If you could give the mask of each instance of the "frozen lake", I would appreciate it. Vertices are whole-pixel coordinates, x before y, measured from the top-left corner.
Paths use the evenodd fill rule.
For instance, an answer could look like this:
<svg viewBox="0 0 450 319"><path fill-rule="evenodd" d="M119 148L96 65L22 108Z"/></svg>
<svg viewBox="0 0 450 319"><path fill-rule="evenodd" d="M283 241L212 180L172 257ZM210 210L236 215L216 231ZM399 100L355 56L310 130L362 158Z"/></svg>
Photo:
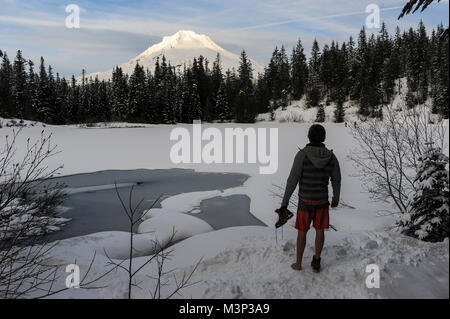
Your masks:
<svg viewBox="0 0 450 319"><path fill-rule="evenodd" d="M60 216L73 219L58 232L51 234L46 238L51 241L65 239L105 231L129 231L129 223L116 193L115 186L117 183L119 192L124 202L128 203L130 190L134 185L133 198L133 208L141 199L145 199L138 212L137 216L141 216L143 210L150 208L153 202L162 194L164 199L179 194L204 191L221 190L242 186L247 179L248 175L232 173L202 173L186 169L173 169L159 170L138 169L134 170L111 170L65 176L53 179L54 181L68 185L68 197L62 205L67 208ZM262 226L266 225L250 213L250 200L248 196L239 194L224 197L218 196L202 201L199 207L200 212L194 213L180 210L180 213L186 213L201 219L211 225L215 230L230 227L255 225ZM161 207L159 203L154 207Z"/></svg>

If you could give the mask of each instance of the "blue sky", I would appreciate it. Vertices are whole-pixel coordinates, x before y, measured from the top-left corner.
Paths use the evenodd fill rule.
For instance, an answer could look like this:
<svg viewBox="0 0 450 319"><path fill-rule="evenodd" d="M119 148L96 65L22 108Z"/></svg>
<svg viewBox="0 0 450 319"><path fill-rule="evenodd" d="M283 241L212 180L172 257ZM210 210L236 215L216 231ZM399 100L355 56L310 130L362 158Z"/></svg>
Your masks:
<svg viewBox="0 0 450 319"><path fill-rule="evenodd" d="M448 0L430 6L425 12L407 16L398 22L397 17L406 0L264 0L192 0L188 1L174 0L129 1L117 0L84 1L38 1L0 0L0 49L7 52L12 60L18 48L22 50L25 57L37 62L41 55L62 75L68 76L72 74L79 75L83 67L89 72L104 71L125 62L139 54L151 45L161 41L163 36L171 35L182 29L208 35L221 46L235 53L245 49L251 58L263 63L268 61L275 46L283 44L290 50L299 37L303 40L305 51L309 52L313 39L317 38L321 46L334 40L341 42L347 40L350 35L356 36L363 25L368 14L364 12L368 4L376 4L382 9L381 20L385 21L390 31L394 31L397 24L402 29L416 27L421 18L430 31L441 22L448 27ZM81 8L81 29L69 29L65 27L66 16L65 7L71 3L76 4Z"/></svg>

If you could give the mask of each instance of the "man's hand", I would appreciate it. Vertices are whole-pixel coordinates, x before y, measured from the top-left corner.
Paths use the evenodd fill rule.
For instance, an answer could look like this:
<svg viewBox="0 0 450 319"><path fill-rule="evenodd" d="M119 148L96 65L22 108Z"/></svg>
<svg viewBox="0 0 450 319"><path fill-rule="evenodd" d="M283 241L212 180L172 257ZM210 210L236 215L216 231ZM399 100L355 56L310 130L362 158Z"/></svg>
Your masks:
<svg viewBox="0 0 450 319"><path fill-rule="evenodd" d="M280 208L275 210L275 212L279 214L284 211L288 209L287 208L286 206L281 206Z"/></svg>
<svg viewBox="0 0 450 319"><path fill-rule="evenodd" d="M331 204L331 208L337 208L339 204L339 201L333 200Z"/></svg>

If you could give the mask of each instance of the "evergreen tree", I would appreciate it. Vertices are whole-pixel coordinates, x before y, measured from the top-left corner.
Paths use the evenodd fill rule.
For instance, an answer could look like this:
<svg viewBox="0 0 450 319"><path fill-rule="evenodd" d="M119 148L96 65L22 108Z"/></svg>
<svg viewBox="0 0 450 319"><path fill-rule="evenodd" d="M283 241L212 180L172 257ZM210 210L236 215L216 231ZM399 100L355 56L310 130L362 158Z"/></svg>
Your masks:
<svg viewBox="0 0 450 319"><path fill-rule="evenodd" d="M180 114L180 122L185 123L189 123L191 120L189 115L190 103L190 93L189 88L191 80L190 79L190 74L189 76L190 71L185 66L184 68L183 75L180 86L181 101Z"/></svg>
<svg viewBox="0 0 450 319"><path fill-rule="evenodd" d="M111 106L110 93L111 95L110 88L109 90L110 86L109 80L108 83L103 80L100 85L99 110L102 116L102 120L107 122L111 121L112 116L111 115Z"/></svg>
<svg viewBox="0 0 450 319"><path fill-rule="evenodd" d="M327 45L324 46L320 59L319 76L320 82L322 85L322 95L327 98L327 105L329 105L330 97L332 94L334 79L336 73L334 67L335 69L335 62L333 57L335 48L335 44L333 40L332 49Z"/></svg>
<svg viewBox="0 0 450 319"><path fill-rule="evenodd" d="M197 83L195 79L194 78L190 92L190 110L191 110L190 114L190 118L193 120L201 120L202 118L202 108L201 103L200 96Z"/></svg>
<svg viewBox="0 0 450 319"><path fill-rule="evenodd" d="M271 105L272 97L271 92L268 81L267 72L268 74L267 68L265 68L265 72L262 74L258 74L258 78L256 83L255 94L255 101L258 114L259 113L266 113L273 110L275 108Z"/></svg>
<svg viewBox="0 0 450 319"><path fill-rule="evenodd" d="M335 118L335 122L338 123L343 123L345 120L345 111L343 105L342 99L339 99L337 103L337 105L334 114Z"/></svg>
<svg viewBox="0 0 450 319"><path fill-rule="evenodd" d="M76 82L75 76L73 75L72 74L70 85L68 96L68 100L66 119L66 124L80 123L79 122L78 116L79 96L79 87Z"/></svg>
<svg viewBox="0 0 450 319"><path fill-rule="evenodd" d="M180 81L180 86L179 90L180 98L179 104L180 102L179 109L179 122L184 123L189 123L189 110L188 112L189 104L189 98L190 100L189 91L189 86L190 82L188 77L189 75L189 70L184 66L182 77Z"/></svg>
<svg viewBox="0 0 450 319"><path fill-rule="evenodd" d="M174 122L177 123L181 122L182 117L183 97L183 89L184 91L183 81L181 76L176 76L176 74L174 74L174 81L173 94L172 92L173 98L173 114Z"/></svg>
<svg viewBox="0 0 450 319"><path fill-rule="evenodd" d="M128 100L128 90L127 77L123 73L122 69L120 67L116 67L113 71L112 75L111 108L113 115L113 119L116 121L121 121L125 120L128 116L128 108L127 104Z"/></svg>
<svg viewBox="0 0 450 319"><path fill-rule="evenodd" d="M308 67L301 40L299 39L296 46L293 50L291 58L291 77L292 95L293 99L298 100L302 98L305 93L306 89L306 85L308 80Z"/></svg>
<svg viewBox="0 0 450 319"><path fill-rule="evenodd" d="M355 82L355 89L353 93L353 97L359 101L359 113L367 117L370 113L370 96L371 92L370 81L369 76L370 78L371 63L368 44L365 28L362 28L359 35L358 42L358 47L356 56L357 68Z"/></svg>
<svg viewBox="0 0 450 319"><path fill-rule="evenodd" d="M438 28L437 32L433 33L432 39L431 56L431 92L433 104L432 109L433 113L440 114L443 118L448 119L449 117L449 94L448 90L449 86L449 39L445 36L445 29L441 24Z"/></svg>
<svg viewBox="0 0 450 319"><path fill-rule="evenodd" d="M406 15L411 14L409 13L414 13L420 9L421 12L427 9L428 6L436 0L409 0L404 6L401 13L398 18L399 19L403 18ZM438 0L439 3L440 0Z"/></svg>
<svg viewBox="0 0 450 319"><path fill-rule="evenodd" d="M240 59L240 65L238 71L239 77L238 81L239 85L239 89L237 106L236 113L236 121L239 123L253 123L255 120L257 110L256 109L256 105L254 100L253 83L252 84L253 76L253 71L251 62L248 58L245 51L242 51Z"/></svg>
<svg viewBox="0 0 450 319"><path fill-rule="evenodd" d="M2 61L0 69L0 116L6 117L10 117L14 116L14 103L12 90L13 70L7 55L6 52L3 52L2 57Z"/></svg>
<svg viewBox="0 0 450 319"><path fill-rule="evenodd" d="M221 64L220 54L218 53L215 61L214 61L212 70L211 75L211 86L212 102L213 106L212 115L213 118L217 118L220 111L217 104L217 100L219 89L223 82L223 75L222 71Z"/></svg>
<svg viewBox="0 0 450 319"><path fill-rule="evenodd" d="M416 191L411 203L412 210L408 217L401 223L405 234L415 237L425 241L438 242L449 237L449 174L446 168L448 164L449 160L447 156L443 154L439 148L429 148L419 159L420 162L417 171L417 176L415 181Z"/></svg>
<svg viewBox="0 0 450 319"><path fill-rule="evenodd" d="M225 84L222 80L222 82L219 88L216 98L216 106L218 114L218 119L222 122L224 122L230 120L232 115L231 112L226 96L225 91Z"/></svg>
<svg viewBox="0 0 450 319"><path fill-rule="evenodd" d="M307 96L307 105L310 107L314 107L318 105L321 99L321 95L322 89L320 83L320 51L319 46L317 40L314 40L312 48L311 57L310 57L308 69L309 69L308 75Z"/></svg>
<svg viewBox="0 0 450 319"><path fill-rule="evenodd" d="M80 105L78 109L79 113L79 117L84 123L88 124L92 123L92 119L89 117L92 110L91 107L91 84L90 86L91 79L87 79L86 76L86 72L83 68L82 73L82 81L80 91Z"/></svg>
<svg viewBox="0 0 450 319"><path fill-rule="evenodd" d="M52 96L50 79L47 73L45 66L44 58L42 56L41 58L39 75L38 92L38 100L37 107L38 119L46 123L50 123L52 118Z"/></svg>
<svg viewBox="0 0 450 319"><path fill-rule="evenodd" d="M279 52L278 47L276 47L273 53L270 61L266 71L267 86L270 91L270 97L269 108L272 113L274 109L279 108L279 104L278 99L280 94L277 91L278 66Z"/></svg>
<svg viewBox="0 0 450 319"><path fill-rule="evenodd" d="M99 81L98 76L96 76L93 81L91 78L89 85L89 102L88 100L89 107L88 111L86 115L86 122L93 123L100 121L102 118L100 111L100 90L101 82Z"/></svg>
<svg viewBox="0 0 450 319"><path fill-rule="evenodd" d="M382 22L381 28L379 32L379 36L377 38L378 54L377 58L381 63L390 57L392 48L392 42L389 35L385 22Z"/></svg>
<svg viewBox="0 0 450 319"><path fill-rule="evenodd" d="M176 124L179 112L178 109L180 103L177 97L178 92L177 81L175 71L175 69L169 64L168 70L166 78L166 87L168 98L167 97L168 103L168 111L166 117L166 123L171 124Z"/></svg>
<svg viewBox="0 0 450 319"><path fill-rule="evenodd" d="M272 57L268 67L267 75L268 77L267 81L269 88L271 92L271 97L273 108L281 107L285 107L288 105L289 97L291 90L289 62L284 46L283 45L279 51L277 46L272 55Z"/></svg>
<svg viewBox="0 0 450 319"><path fill-rule="evenodd" d="M369 61L368 63L370 67L368 75L368 80L366 84L366 90L363 91L365 99L367 103L367 115L380 118L382 113L382 71L383 59L379 56L383 57L381 39L379 35L376 40L373 33L369 40L368 47L368 57Z"/></svg>
<svg viewBox="0 0 450 319"><path fill-rule="evenodd" d="M290 69L289 60L284 46L282 46L279 55L278 63L279 65L277 90L278 90L280 94L281 105L284 109L289 103L290 97L292 91L290 73Z"/></svg>
<svg viewBox="0 0 450 319"><path fill-rule="evenodd" d="M234 69L233 70L229 70L226 72L225 83L225 93L227 100L232 116L233 119L236 119L237 115L238 101L239 92L240 90L238 77Z"/></svg>
<svg viewBox="0 0 450 319"><path fill-rule="evenodd" d="M146 79L146 75L143 67L138 64L136 64L134 71L129 80L128 101L129 109L128 120L132 122L145 122L145 109L148 103L147 100Z"/></svg>
<svg viewBox="0 0 450 319"><path fill-rule="evenodd" d="M29 108L27 104L28 100L27 95L27 85L26 62L22 56L22 52L19 50L14 61L13 68L13 80L12 93L15 105L14 106L14 116L23 119L28 112L27 111Z"/></svg>
<svg viewBox="0 0 450 319"><path fill-rule="evenodd" d="M325 122L325 109L323 104L319 104L321 105L319 106L315 122L319 122L320 123Z"/></svg>
<svg viewBox="0 0 450 319"><path fill-rule="evenodd" d="M175 87L175 84L173 80L173 69L170 64L170 61L169 64L163 54L161 68L162 72L161 79L157 88L159 92L160 109L162 117L162 123L170 124L174 123L175 114L174 110L175 108L173 95Z"/></svg>
<svg viewBox="0 0 450 319"><path fill-rule="evenodd" d="M193 69L186 69L184 72L183 81L181 87L182 100L181 105L181 121L185 123L191 123L195 120L201 120L202 116L202 110L199 92L198 87L197 80L193 73Z"/></svg>
<svg viewBox="0 0 450 319"><path fill-rule="evenodd" d="M347 47L345 41L342 45L340 51L336 45L335 68L335 81L333 84L333 93L331 97L333 101L345 100L349 94L349 89L350 85L349 80L350 74L349 63L348 59L349 59Z"/></svg>
<svg viewBox="0 0 450 319"><path fill-rule="evenodd" d="M401 49L402 48L401 37L399 28L397 28L395 39L393 43L392 48L390 55L387 59L383 61L382 79L383 101L386 104L390 103L393 97L396 92L396 81L400 78L402 74ZM401 90L397 89L397 93Z"/></svg>
<svg viewBox="0 0 450 319"><path fill-rule="evenodd" d="M414 32L412 28L409 31L407 39L408 50L407 63L407 72L408 92L416 98L416 103L420 104L424 103L428 96L428 81L429 59L428 48L429 50L428 38L426 32L425 26L421 20L417 32Z"/></svg>
<svg viewBox="0 0 450 319"><path fill-rule="evenodd" d="M350 97L354 99L355 98L356 86L356 80L358 69L356 57L356 53L354 40L353 37L350 37L347 46L345 61L346 62L346 66L345 66L348 71L348 76L346 84L346 90L347 94L350 94Z"/></svg>
<svg viewBox="0 0 450 319"><path fill-rule="evenodd" d="M38 78L34 71L34 65L33 61L29 60L28 63L29 69L27 79L26 89L27 93L26 92L27 99L26 108L24 113L25 119L36 120L37 118L37 111L38 95L37 86Z"/></svg>
<svg viewBox="0 0 450 319"><path fill-rule="evenodd" d="M424 103L428 97L429 77L429 69L430 65L429 52L429 41L423 20L419 22L417 43L416 47L418 56L416 57L420 62L418 63L420 72L420 75L418 75L418 93L419 103Z"/></svg>
<svg viewBox="0 0 450 319"><path fill-rule="evenodd" d="M155 100L156 92L156 87L154 74L152 74L148 69L147 71L147 76L146 74L147 82L146 86L147 90L147 93L148 103L147 107L144 112L144 116L147 123L156 123L156 113L157 115L156 108ZM157 64L155 64L155 74L156 72L156 68Z"/></svg>
<svg viewBox="0 0 450 319"><path fill-rule="evenodd" d="M155 95L154 99L156 115L155 114L156 123L170 123L170 114L169 95L169 91L168 74L169 70L166 58L163 54L161 61L161 63L159 66L159 61L157 61L157 68L155 68L155 77L154 81L155 85Z"/></svg>
<svg viewBox="0 0 450 319"><path fill-rule="evenodd" d="M194 58L192 69L193 73L196 80L197 90L200 97L201 109L202 120L211 121L214 113L212 101L211 83L208 74L208 62L203 56L199 56L198 60Z"/></svg>
<svg viewBox="0 0 450 319"><path fill-rule="evenodd" d="M55 91L55 108L57 111L58 116L57 117L57 124L61 125L66 124L68 120L67 117L68 112L69 90L69 86L68 82L64 77L60 78L59 74L57 73L56 81L55 86L56 84Z"/></svg>

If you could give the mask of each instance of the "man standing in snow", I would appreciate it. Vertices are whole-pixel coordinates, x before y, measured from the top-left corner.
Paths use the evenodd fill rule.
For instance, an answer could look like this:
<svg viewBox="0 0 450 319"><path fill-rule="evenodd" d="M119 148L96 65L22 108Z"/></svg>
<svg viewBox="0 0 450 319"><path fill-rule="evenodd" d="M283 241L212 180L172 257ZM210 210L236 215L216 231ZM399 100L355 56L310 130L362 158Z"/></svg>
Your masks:
<svg viewBox="0 0 450 319"><path fill-rule="evenodd" d="M325 241L324 229L329 228L329 202L328 185L331 178L333 193L331 208L336 208L339 203L341 180L341 176L339 163L332 151L327 149L323 143L325 141L326 133L325 129L322 125L316 124L310 127L308 134L310 143L304 148L297 153L287 183L281 207L275 211L279 214L281 220L290 214L287 208L291 196L298 184L299 186L299 199L296 223L296 229L298 229L297 248L297 261L290 266L295 270L301 270L303 254L306 243L306 236L312 222L316 231L315 248L315 253L311 265L315 273L320 271L321 252Z"/></svg>

